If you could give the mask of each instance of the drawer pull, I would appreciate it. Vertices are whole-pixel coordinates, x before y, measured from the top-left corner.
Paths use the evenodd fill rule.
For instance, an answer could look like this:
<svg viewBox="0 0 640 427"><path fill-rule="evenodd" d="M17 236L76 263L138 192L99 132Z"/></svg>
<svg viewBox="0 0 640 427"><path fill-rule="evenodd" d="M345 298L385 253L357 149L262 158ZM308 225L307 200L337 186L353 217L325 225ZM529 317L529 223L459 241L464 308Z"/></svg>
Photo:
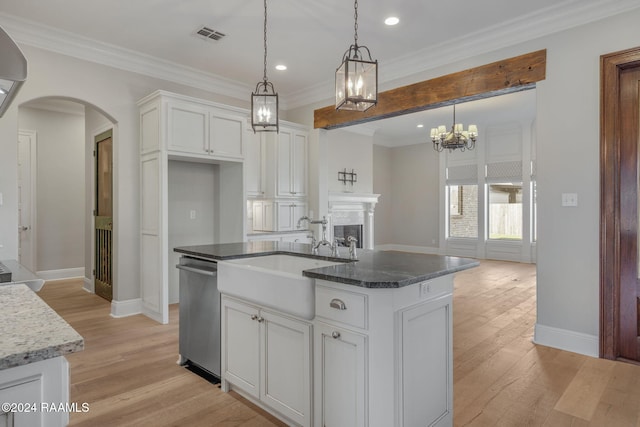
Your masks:
<svg viewBox="0 0 640 427"><path fill-rule="evenodd" d="M332 338L336 339L340 338L341 335L340 332L336 331L333 331L331 337L332 335Z"/></svg>
<svg viewBox="0 0 640 427"><path fill-rule="evenodd" d="M333 299L332 299L330 303L330 307L333 308L340 310L346 310L347 308L345 304L342 300L335 298Z"/></svg>

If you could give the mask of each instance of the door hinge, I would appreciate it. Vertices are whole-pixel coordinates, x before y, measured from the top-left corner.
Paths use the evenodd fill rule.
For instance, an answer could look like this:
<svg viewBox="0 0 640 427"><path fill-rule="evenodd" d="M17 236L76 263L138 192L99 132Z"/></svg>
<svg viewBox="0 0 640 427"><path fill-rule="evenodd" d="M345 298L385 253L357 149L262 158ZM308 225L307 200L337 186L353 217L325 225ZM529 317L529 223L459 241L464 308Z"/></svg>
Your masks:
<svg viewBox="0 0 640 427"><path fill-rule="evenodd" d="M93 216L96 216L96 211L94 208L93 212Z"/></svg>
<svg viewBox="0 0 640 427"><path fill-rule="evenodd" d="M92 271L92 277L95 277L96 273L94 268Z"/></svg>
<svg viewBox="0 0 640 427"><path fill-rule="evenodd" d="M96 150L93 150L93 157L96 157Z"/></svg>

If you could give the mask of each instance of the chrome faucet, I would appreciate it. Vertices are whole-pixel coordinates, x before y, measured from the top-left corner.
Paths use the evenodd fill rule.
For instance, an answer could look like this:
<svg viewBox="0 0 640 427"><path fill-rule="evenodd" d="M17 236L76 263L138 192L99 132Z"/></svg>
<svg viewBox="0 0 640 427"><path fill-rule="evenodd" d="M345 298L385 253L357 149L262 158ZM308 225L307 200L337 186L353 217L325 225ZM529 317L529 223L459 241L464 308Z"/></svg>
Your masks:
<svg viewBox="0 0 640 427"><path fill-rule="evenodd" d="M356 238L352 236L348 236L347 239L348 244L349 242L349 258L353 260L357 259L356 246L357 240Z"/></svg>
<svg viewBox="0 0 640 427"><path fill-rule="evenodd" d="M312 254L318 254L320 246L326 246L330 249L332 254L336 254L336 247L329 242L326 237L326 230L328 222L324 215L322 220L313 220L307 216L304 216L299 219L297 224L297 228L300 228L302 221L306 221L310 224L320 224L322 227L322 234L320 240L316 243L312 243Z"/></svg>

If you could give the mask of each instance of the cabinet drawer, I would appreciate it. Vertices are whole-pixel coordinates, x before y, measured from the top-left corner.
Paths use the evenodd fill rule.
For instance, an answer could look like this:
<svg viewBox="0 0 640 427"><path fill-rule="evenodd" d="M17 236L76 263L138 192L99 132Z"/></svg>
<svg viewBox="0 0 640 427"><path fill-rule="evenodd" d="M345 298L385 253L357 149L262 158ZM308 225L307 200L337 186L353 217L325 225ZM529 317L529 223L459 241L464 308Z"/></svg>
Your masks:
<svg viewBox="0 0 640 427"><path fill-rule="evenodd" d="M367 329L368 325L368 316L367 295L329 288L316 285L316 315L337 322L363 329Z"/></svg>

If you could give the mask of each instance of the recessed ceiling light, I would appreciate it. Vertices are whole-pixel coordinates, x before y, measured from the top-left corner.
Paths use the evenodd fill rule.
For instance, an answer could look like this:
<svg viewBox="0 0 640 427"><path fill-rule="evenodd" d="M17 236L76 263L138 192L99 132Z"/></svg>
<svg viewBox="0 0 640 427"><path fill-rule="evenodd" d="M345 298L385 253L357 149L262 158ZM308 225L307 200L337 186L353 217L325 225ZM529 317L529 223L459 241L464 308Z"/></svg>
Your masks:
<svg viewBox="0 0 640 427"><path fill-rule="evenodd" d="M418 123L417 128L422 128L425 126L423 124L419 124Z"/></svg>
<svg viewBox="0 0 640 427"><path fill-rule="evenodd" d="M392 16L385 19L384 23L389 26L393 26L399 23L399 18L395 17L396 16Z"/></svg>
<svg viewBox="0 0 640 427"><path fill-rule="evenodd" d="M282 64L279 64L275 66L276 70L283 71L287 69L287 66Z"/></svg>

